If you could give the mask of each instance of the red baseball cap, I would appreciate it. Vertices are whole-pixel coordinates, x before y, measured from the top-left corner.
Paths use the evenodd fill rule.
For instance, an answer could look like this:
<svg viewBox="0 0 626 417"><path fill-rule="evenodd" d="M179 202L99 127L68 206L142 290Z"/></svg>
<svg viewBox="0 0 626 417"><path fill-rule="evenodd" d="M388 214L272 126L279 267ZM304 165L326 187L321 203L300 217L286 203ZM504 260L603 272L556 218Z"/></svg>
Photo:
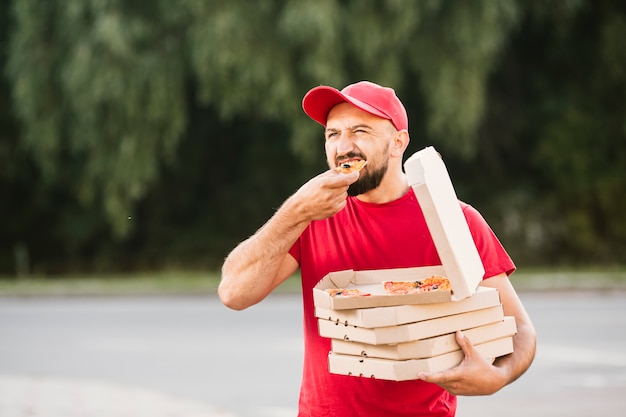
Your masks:
<svg viewBox="0 0 626 417"><path fill-rule="evenodd" d="M328 114L333 107L345 101L371 114L391 121L397 130L408 130L408 117L404 107L392 88L384 87L368 81L362 81L346 87L340 91L330 86L319 86L312 89L304 96L302 105L306 114L321 125L326 126Z"/></svg>

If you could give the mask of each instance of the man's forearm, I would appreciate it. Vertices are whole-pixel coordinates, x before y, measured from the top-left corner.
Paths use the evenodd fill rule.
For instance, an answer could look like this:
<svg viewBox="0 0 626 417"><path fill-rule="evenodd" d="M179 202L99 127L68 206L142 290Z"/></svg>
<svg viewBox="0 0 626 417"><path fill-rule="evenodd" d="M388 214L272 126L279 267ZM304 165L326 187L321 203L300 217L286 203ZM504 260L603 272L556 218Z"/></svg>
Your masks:
<svg viewBox="0 0 626 417"><path fill-rule="evenodd" d="M255 304L263 299L290 274L286 272L281 273L281 268L291 247L309 223L303 220L298 220L297 209L293 203L288 200L263 227L252 236L236 247L227 257L222 268L222 278L218 291L219 296L224 304L233 309L243 309Z"/></svg>
<svg viewBox="0 0 626 417"><path fill-rule="evenodd" d="M513 337L514 343L514 352L508 355L496 359L493 365L504 371L505 379L504 387L518 379L530 366L534 358L536 349L536 335L534 327L529 323L519 323L517 327L517 334Z"/></svg>
<svg viewBox="0 0 626 417"><path fill-rule="evenodd" d="M287 253L311 221L324 219L334 215L345 207L348 186L358 179L358 171L351 174L341 174L331 169L311 179L284 203L270 220L251 237L236 247L226 259L222 269L222 279L218 292L223 303L234 309L243 309L257 303L267 296L270 292L296 270L297 264Z"/></svg>

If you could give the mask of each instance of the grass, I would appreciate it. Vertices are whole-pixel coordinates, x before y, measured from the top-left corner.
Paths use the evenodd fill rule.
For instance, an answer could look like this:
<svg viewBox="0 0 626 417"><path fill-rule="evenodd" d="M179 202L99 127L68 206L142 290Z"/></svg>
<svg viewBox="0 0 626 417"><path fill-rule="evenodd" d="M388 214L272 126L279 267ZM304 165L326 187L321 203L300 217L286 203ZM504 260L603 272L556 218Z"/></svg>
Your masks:
<svg viewBox="0 0 626 417"><path fill-rule="evenodd" d="M214 271L201 272L187 271L163 271L151 273L73 275L49 277L44 276L10 277L0 277L0 296L113 296L154 295L207 295L216 294L217 289L220 279L219 273ZM299 292L299 277L295 276L289 279L278 288L280 292Z"/></svg>
<svg viewBox="0 0 626 417"><path fill-rule="evenodd" d="M200 294L215 293L219 282L219 275L214 272L190 272L168 271L166 272L106 275L95 274L91 275L75 275L52 277L39 276L15 277L0 279L0 295L11 296L25 296L48 295L52 296L95 295L143 295L166 294Z"/></svg>
<svg viewBox="0 0 626 417"><path fill-rule="evenodd" d="M626 289L626 268L609 268L603 269L589 268L585 270L524 270L515 272L511 277L511 281L516 288L520 290L600 290L609 290L611 289L622 290Z"/></svg>
<svg viewBox="0 0 626 417"><path fill-rule="evenodd" d="M0 277L0 296L121 296L144 295L215 295L220 278L219 272L167 271L162 272L110 275L72 275L56 277L32 276L18 278L14 277ZM580 290L626 290L626 268L600 269L590 269L584 270L524 270L516 272L511 278L514 285L519 291ZM277 291L285 293L296 293L300 291L299 276L293 276L280 286Z"/></svg>

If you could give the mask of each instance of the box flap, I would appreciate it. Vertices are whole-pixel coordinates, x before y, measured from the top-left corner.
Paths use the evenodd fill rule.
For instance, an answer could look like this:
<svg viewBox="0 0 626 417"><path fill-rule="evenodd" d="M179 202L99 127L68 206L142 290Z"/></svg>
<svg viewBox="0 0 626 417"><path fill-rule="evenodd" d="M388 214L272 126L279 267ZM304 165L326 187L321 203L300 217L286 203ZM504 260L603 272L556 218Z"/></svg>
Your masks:
<svg viewBox="0 0 626 417"><path fill-rule="evenodd" d="M485 271L472 237L444 163L440 156L433 147L427 147L408 158L404 165L409 184L413 188L424 214L426 222L436 247L447 277L451 283L453 294L453 299L458 300L471 296L482 279Z"/></svg>

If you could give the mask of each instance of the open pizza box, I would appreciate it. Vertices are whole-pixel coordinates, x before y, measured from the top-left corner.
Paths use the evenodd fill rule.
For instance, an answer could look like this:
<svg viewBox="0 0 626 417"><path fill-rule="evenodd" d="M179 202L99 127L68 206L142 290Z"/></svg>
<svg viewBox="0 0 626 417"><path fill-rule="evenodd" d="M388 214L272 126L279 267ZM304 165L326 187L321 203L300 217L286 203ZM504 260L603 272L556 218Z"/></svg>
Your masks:
<svg viewBox="0 0 626 417"><path fill-rule="evenodd" d="M314 301L317 308L336 310L414 304L438 303L463 300L473 295L484 274L484 268L445 166L441 158L433 147L428 147L410 156L404 165L409 184L413 189L422 209L427 224L442 264L434 266L385 270L355 271L351 270L332 272L321 279L314 289ZM451 290L439 290L412 294L390 295L385 294L382 282L390 280L397 281L411 281L420 280L435 275L446 277L450 282ZM333 296L326 290L339 289L355 289L372 295L370 296L344 297Z"/></svg>
<svg viewBox="0 0 626 417"><path fill-rule="evenodd" d="M441 275L445 272L441 266L433 267L422 267L357 271L349 270L328 273L316 286L313 291L314 301L316 308L338 310L414 304L440 303L452 300L452 292L448 290L439 290L435 291L409 294L387 295L381 282L389 280L400 281L411 281L420 280L435 275ZM352 289L357 287L360 291L371 295L354 297L334 297L326 290L339 288Z"/></svg>
<svg viewBox="0 0 626 417"><path fill-rule="evenodd" d="M449 301L437 303L421 304L413 304L367 308L339 309L324 308L319 306L315 308L315 316L321 319L346 325L356 326L364 328L374 328L391 326L417 322L497 306L501 304L499 292L494 288L479 286L474 295L460 301ZM347 297L340 300L348 303L353 298ZM327 301L327 297L323 297L322 304ZM393 302L399 298L390 298Z"/></svg>

